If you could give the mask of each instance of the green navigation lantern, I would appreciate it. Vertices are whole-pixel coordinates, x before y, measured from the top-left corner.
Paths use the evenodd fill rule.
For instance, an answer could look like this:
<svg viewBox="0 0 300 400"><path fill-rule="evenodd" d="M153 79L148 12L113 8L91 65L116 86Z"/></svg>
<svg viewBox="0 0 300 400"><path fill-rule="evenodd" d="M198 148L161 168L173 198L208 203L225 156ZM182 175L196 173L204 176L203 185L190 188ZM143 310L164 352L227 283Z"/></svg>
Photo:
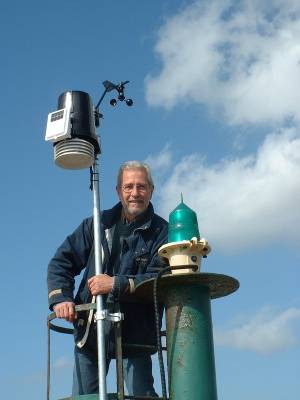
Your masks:
<svg viewBox="0 0 300 400"><path fill-rule="evenodd" d="M183 198L181 193L181 203L170 213L169 217L169 221L168 242L176 242L184 240L190 240L194 237L200 240L200 235L199 231L198 226L197 216L195 212L183 202Z"/></svg>
<svg viewBox="0 0 300 400"><path fill-rule="evenodd" d="M168 243L160 247L159 252L160 256L168 259L170 266L182 266L182 268L172 270L172 274L185 273L199 272L202 258L207 256L206 255L212 250L208 243L203 237L201 240L198 225L197 216L195 212L183 202L183 198L181 193L181 203L170 213L169 218Z"/></svg>

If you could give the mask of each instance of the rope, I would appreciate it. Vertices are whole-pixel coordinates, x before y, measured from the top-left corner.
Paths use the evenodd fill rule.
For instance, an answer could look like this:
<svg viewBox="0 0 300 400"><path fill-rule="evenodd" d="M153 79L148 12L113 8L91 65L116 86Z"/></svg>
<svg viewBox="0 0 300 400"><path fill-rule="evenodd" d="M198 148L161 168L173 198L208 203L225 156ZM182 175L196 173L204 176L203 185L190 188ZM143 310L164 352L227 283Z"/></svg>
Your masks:
<svg viewBox="0 0 300 400"><path fill-rule="evenodd" d="M51 368L51 330L55 331L60 333L73 334L74 330L75 329L69 328L67 328L53 324L51 321L56 318L56 313L54 312L47 317L47 374L47 387L46 400L50 400L50 396ZM94 303L89 303L91 304L86 304L76 305L75 307L75 311L77 312L93 310L96 310L96 304Z"/></svg>

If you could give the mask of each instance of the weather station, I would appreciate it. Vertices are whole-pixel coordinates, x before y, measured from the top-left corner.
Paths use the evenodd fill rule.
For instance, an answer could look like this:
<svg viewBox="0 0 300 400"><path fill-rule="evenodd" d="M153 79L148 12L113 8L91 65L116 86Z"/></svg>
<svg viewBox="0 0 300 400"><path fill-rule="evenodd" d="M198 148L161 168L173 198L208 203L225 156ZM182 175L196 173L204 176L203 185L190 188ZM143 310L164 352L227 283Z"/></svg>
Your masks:
<svg viewBox="0 0 300 400"><path fill-rule="evenodd" d="M208 241L200 236L196 213L184 203L181 194L181 203L169 214L168 243L160 247L158 254L168 261L169 266L159 271L156 277L148 280L137 286L132 294L128 294L129 301L150 303L154 304L158 320L158 308L164 305L166 318L166 332L161 332L157 323L157 343L152 352L158 353L161 381L162 400L217 400L217 392L211 312L211 300L231 294L238 289L239 283L235 278L215 273L206 273L201 271L202 259L207 257L212 250ZM110 99L110 104L114 106L119 102L124 102L129 106L133 106L133 101L126 98L124 92L127 81L116 84L109 81L103 81L104 91L95 108L88 93L80 91L66 91L59 96L57 110L48 115L45 140L53 143L55 164L59 167L72 170L90 168L91 186L93 193L93 217L95 260L95 274L102 274L101 236L100 223L100 191L98 162L101 152L100 141L96 131L103 116L100 110L100 105L108 92L117 91L117 98ZM77 305L76 312L84 311L89 313L89 322L94 318L97 328L99 394L91 394L64 398L71 400L123 400L127 399L146 400L154 400L158 397L134 396L127 396L124 392L122 358L122 316L121 312L109 313L102 295L97 295L94 303ZM116 347L116 393L107 393L106 376L106 361L104 323L107 320L114 324ZM50 340L52 331L71 334L74 330L57 325L53 321L57 315L53 312L47 317L48 339L47 380L47 400L50 400L51 362ZM165 349L167 353L167 367L168 391L165 377L165 371L162 353ZM163 349L161 337L166 335L166 347Z"/></svg>

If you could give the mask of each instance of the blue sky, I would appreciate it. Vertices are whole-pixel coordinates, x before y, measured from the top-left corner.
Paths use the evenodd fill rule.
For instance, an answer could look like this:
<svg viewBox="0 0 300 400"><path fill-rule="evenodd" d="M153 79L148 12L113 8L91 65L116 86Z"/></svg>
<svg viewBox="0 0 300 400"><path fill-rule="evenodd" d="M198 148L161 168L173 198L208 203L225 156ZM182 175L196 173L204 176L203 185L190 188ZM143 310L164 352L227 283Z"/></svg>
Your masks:
<svg viewBox="0 0 300 400"><path fill-rule="evenodd" d="M88 171L66 171L54 166L52 146L44 141L47 114L56 109L58 96L67 89L88 91L96 104L103 91L102 81L130 80L125 93L135 101L131 109L120 103L116 108L109 107L109 94L101 106L104 117L99 132L102 144L101 169L101 206L106 209L116 202L115 177L119 164L128 159L145 159L151 164L156 184L155 207L165 218L178 203L182 191L186 203L197 212L201 235L210 241L213 251L203 264L203 271L228 274L237 278L242 286L235 294L212 302L217 382L219 398L223 400L278 400L295 397L299 393L300 341L299 249L300 151L300 118L299 97L300 77L300 2L291 0L207 1L143 1L112 2L91 0L87 2L54 0L50 3L12 1L2 5L0 18L1 68L1 137L2 141L1 168L1 269L0 296L2 311L0 383L3 398L37 400L46 395L46 328L47 306L46 273L47 264L60 242L93 210ZM53 364L52 398L62 398L70 393L72 366L72 337L53 333ZM114 376L111 372L107 383L112 392Z"/></svg>

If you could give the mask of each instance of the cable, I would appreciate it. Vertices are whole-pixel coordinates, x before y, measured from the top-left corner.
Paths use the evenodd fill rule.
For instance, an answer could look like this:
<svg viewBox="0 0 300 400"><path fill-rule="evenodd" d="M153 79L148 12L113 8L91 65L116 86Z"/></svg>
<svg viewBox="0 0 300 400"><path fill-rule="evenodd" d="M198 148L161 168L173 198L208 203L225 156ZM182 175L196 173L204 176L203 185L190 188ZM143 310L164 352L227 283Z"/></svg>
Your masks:
<svg viewBox="0 0 300 400"><path fill-rule="evenodd" d="M164 400L167 400L167 393L165 376L165 372L162 353L162 347L160 331L160 318L158 306L157 291L158 281L162 275L170 271L171 271L171 267L167 267L163 269L157 274L157 275L154 280L153 291L154 306L155 312L155 323L156 327L157 343L158 356L160 372L162 389L162 395Z"/></svg>

